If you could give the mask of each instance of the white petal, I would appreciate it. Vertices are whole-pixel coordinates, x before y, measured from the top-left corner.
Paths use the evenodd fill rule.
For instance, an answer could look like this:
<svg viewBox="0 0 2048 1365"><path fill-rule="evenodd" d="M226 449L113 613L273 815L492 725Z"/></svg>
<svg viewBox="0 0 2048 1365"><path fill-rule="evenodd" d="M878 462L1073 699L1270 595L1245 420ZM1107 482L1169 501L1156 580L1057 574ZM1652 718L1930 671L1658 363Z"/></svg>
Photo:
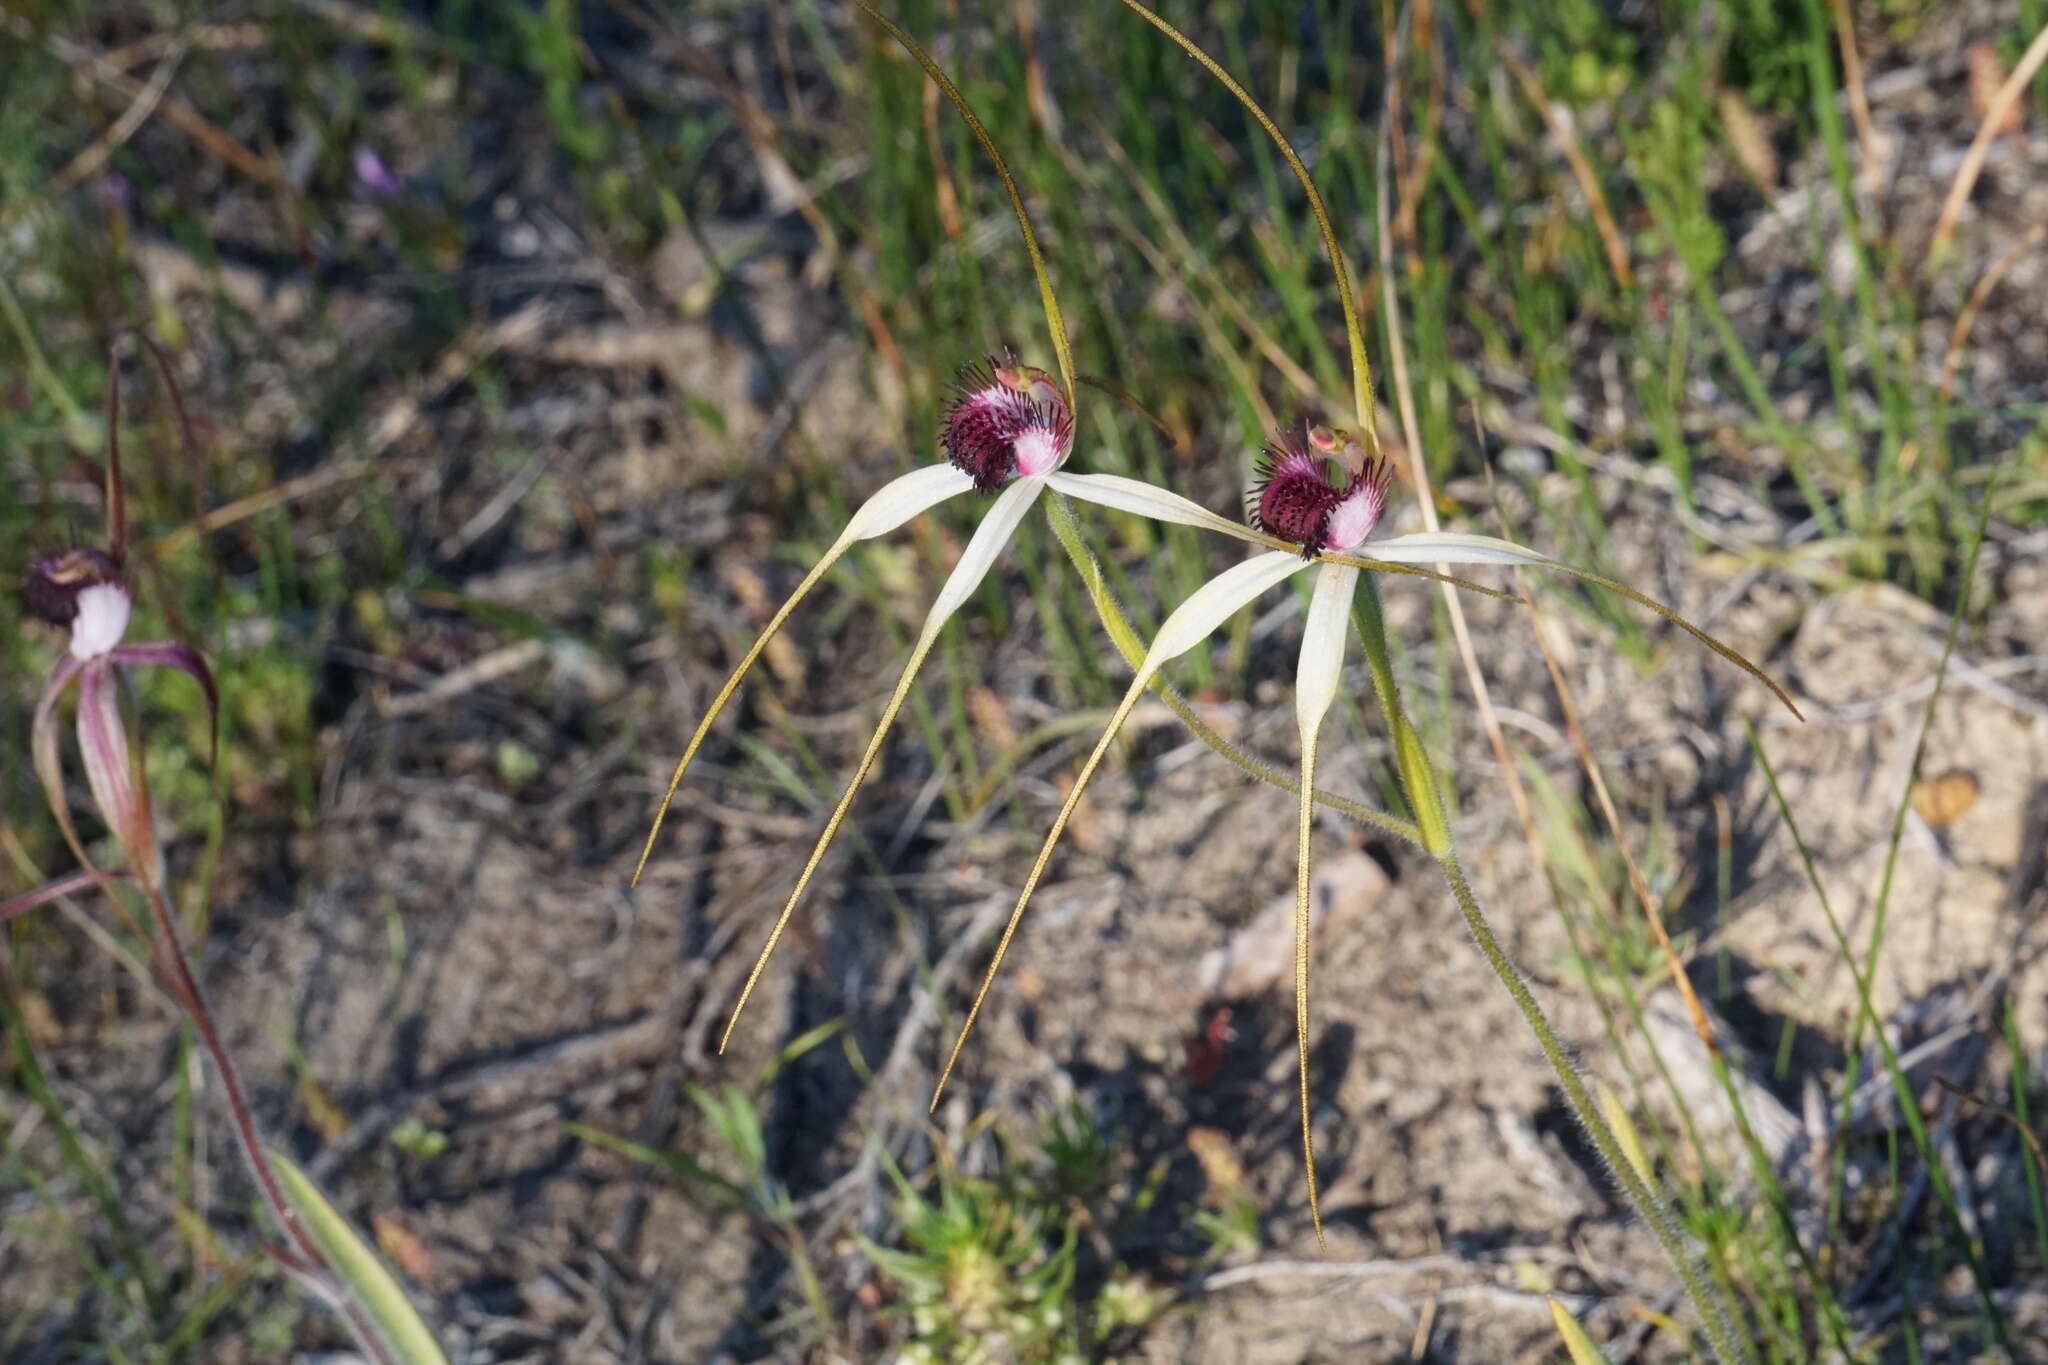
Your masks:
<svg viewBox="0 0 2048 1365"><path fill-rule="evenodd" d="M925 640L935 636L948 618L974 593L1006 544L1033 506L1047 483L1044 478L1019 478L1012 481L991 504L931 606L923 633Z"/></svg>
<svg viewBox="0 0 2048 1365"><path fill-rule="evenodd" d="M949 464L940 463L921 467L892 481L876 492L856 511L839 539L842 545L887 534L938 503L972 489L973 478Z"/></svg>
<svg viewBox="0 0 2048 1365"><path fill-rule="evenodd" d="M1311 564L1293 551L1267 551L1228 569L1197 590L1167 617L1139 669L1139 678L1146 678L1164 664L1208 638L1221 624L1265 591Z"/></svg>
<svg viewBox="0 0 2048 1365"><path fill-rule="evenodd" d="M1075 498L1154 520L1219 531L1241 538L1245 538L1246 528L1189 500L1139 480L1114 475L1055 472L1049 480L1053 488Z"/></svg>
<svg viewBox="0 0 2048 1365"><path fill-rule="evenodd" d="M1396 563L1426 565L1491 564L1547 566L1559 563L1555 559L1534 550L1494 537L1448 532L1424 532L1365 542L1352 553Z"/></svg>
<svg viewBox="0 0 2048 1365"><path fill-rule="evenodd" d="M1349 611L1360 571L1347 565L1323 564L1318 570L1307 617L1298 663L1296 699L1298 726L1305 751L1313 747L1320 726L1335 697L1349 634Z"/></svg>

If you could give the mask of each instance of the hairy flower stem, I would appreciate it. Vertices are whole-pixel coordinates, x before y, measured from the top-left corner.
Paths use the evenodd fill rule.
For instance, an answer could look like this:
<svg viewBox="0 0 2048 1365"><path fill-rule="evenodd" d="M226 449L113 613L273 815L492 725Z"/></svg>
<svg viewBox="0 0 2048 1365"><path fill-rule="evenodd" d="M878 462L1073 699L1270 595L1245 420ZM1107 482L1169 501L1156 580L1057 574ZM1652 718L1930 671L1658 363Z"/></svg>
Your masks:
<svg viewBox="0 0 2048 1365"><path fill-rule="evenodd" d="M184 941L173 911L152 875L142 875L139 870L136 878L159 932L149 936L159 968L191 1021L221 1080L238 1148L272 1216L291 1243L286 1268L315 1291L344 1319L359 1346L378 1362L397 1365L366 1314L332 1272L326 1256L291 1207L263 1145L236 1066L190 965ZM112 895L110 882L104 889Z"/></svg>
<svg viewBox="0 0 2048 1365"><path fill-rule="evenodd" d="M1145 644L1128 620L1108 586L1099 562L1084 540L1070 500L1054 490L1045 499L1047 519L1089 591L1093 605L1106 630L1131 668L1137 668L1146 654ZM1176 717L1200 740L1250 776L1299 795L1301 783L1282 770L1265 763L1229 742L1203 721L1188 702L1160 676L1151 685ZM1312 787L1314 801L1345 816L1419 846L1426 846L1421 830L1415 824Z"/></svg>
<svg viewBox="0 0 2048 1365"><path fill-rule="evenodd" d="M1494 935L1467 880L1450 837L1447 810L1433 770L1401 706L1389 654L1381 604L1371 575L1362 575L1354 611L1379 702L1393 735L1402 784L1424 835L1424 844L1445 876L1473 940L1527 1024L1553 1070L1573 1112L1638 1214L1651 1228L1677 1272L1698 1313L1715 1358L1724 1365L1753 1365L1755 1358L1737 1332L1724 1295L1703 1273L1700 1262L1664 1198L1648 1184L1646 1174L1637 1170L1598 1109L1568 1051L1519 972Z"/></svg>

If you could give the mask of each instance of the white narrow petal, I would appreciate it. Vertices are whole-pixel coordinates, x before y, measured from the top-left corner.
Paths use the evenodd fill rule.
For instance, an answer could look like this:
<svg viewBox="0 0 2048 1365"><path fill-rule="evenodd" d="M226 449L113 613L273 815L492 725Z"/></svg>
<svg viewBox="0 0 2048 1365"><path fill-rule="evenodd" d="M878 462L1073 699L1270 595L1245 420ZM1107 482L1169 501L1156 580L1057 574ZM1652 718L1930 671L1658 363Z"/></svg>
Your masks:
<svg viewBox="0 0 2048 1365"><path fill-rule="evenodd" d="M1048 479L1054 489L1076 498L1150 519L1218 531L1241 538L1245 536L1246 528L1187 499L1141 481L1115 475L1056 472Z"/></svg>
<svg viewBox="0 0 2048 1365"><path fill-rule="evenodd" d="M1046 482L1043 478L1021 478L1011 481L990 506L932 604L922 636L928 641L976 590L1043 490Z"/></svg>
<svg viewBox="0 0 2048 1365"><path fill-rule="evenodd" d="M1191 595L1167 617L1138 671L1141 679L1209 637L1221 624L1265 591L1309 566L1311 562L1290 551L1266 551L1221 573Z"/></svg>
<svg viewBox="0 0 2048 1365"><path fill-rule="evenodd" d="M1352 552L1358 555L1395 563L1425 565L1491 564L1496 565L1553 565L1559 561L1535 550L1494 537L1448 532L1426 532L1368 541Z"/></svg>
<svg viewBox="0 0 2048 1365"><path fill-rule="evenodd" d="M1349 613L1359 573L1356 568L1327 562L1318 568L1298 661L1296 703L1299 731L1305 752L1314 746L1319 728L1336 694L1349 634Z"/></svg>
<svg viewBox="0 0 2048 1365"><path fill-rule="evenodd" d="M841 536L842 545L884 535L944 500L970 490L973 486L973 478L949 464L940 463L921 467L886 484L866 501L854 514Z"/></svg>

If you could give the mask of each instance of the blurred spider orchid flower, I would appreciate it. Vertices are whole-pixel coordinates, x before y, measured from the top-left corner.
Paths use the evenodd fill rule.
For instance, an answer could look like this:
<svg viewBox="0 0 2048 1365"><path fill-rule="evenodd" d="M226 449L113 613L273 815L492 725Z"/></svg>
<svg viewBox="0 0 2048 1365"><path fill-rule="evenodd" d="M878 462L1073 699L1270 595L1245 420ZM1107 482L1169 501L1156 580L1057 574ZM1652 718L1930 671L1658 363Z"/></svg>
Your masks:
<svg viewBox="0 0 2048 1365"><path fill-rule="evenodd" d="M84 772L95 806L129 866L122 874L159 881L158 853L147 790L136 768L119 706L117 665L168 666L195 678L205 693L210 717L218 717L218 695L210 670L198 652L179 642L124 643L134 601L113 554L89 546L44 559L32 565L23 592L30 615L69 632L69 647L50 674L36 707L31 728L31 754L45 796L88 880L98 874L76 830L63 789L59 707L65 691L77 683L76 732ZM0 906L0 920L61 893L45 888Z"/></svg>
<svg viewBox="0 0 2048 1365"><path fill-rule="evenodd" d="M238 1071L196 975L171 899L140 754L131 744L119 701L120 666L169 666L195 679L205 695L215 760L219 736L219 696L211 670L199 652L177 641L126 642L135 598L122 570L128 534L119 445L120 378L117 349L107 394L106 548L81 547L32 563L22 591L29 615L68 633L68 646L49 675L32 717L30 748L47 803L80 867L0 905L0 922L50 901L97 887L148 941L156 967L216 1067L237 1148L285 1240L265 1247L288 1274L338 1313L367 1358L382 1365L443 1359L401 1290L314 1186L285 1161L267 1153ZM71 815L60 752L62 699L75 681L77 742L92 799L125 865L102 869L90 856ZM134 333L162 370L190 455L194 453L173 371L150 338ZM113 889L116 881L131 884L146 904L154 930L133 919L127 901Z"/></svg>
<svg viewBox="0 0 2048 1365"><path fill-rule="evenodd" d="M1290 546L1256 555L1218 574L1169 614L1136 670L1136 675L1068 792L1034 863L935 1089L933 1107L951 1074L1016 930L1061 837L1097 768L1140 697L1164 664L1196 647L1258 596L1306 571L1315 574L1297 666L1296 709L1301 751L1296 913L1296 1014L1303 1150L1317 1235L1322 1238L1309 1116L1308 1063L1308 981L1313 793L1319 731L1338 691L1354 597L1363 570L1415 571L1407 566L1515 565L1555 569L1615 590L1646 604L1758 678L1790 707L1784 691L1747 661L1670 611L1630 589L1503 539L1432 531L1372 540L1385 510L1390 483L1387 465L1346 432L1310 427L1282 434L1266 449L1245 505L1256 534L1170 495L1129 480L1117 481L1125 510ZM1448 840L1440 812L1417 812L1424 844Z"/></svg>

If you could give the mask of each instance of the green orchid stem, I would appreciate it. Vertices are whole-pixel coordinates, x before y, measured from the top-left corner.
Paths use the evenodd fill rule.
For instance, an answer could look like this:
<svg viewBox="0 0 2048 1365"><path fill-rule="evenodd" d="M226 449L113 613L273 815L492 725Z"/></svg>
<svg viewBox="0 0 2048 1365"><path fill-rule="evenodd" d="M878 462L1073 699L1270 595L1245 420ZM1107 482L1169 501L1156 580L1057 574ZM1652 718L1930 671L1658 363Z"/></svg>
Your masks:
<svg viewBox="0 0 2048 1365"><path fill-rule="evenodd" d="M1097 614L1121 654L1134 670L1140 665L1147 648L1110 590L1098 560L1086 543L1070 499L1053 490L1043 499L1049 523L1085 584ZM1192 734L1248 775L1298 795L1301 783L1284 771L1267 764L1235 746L1204 722L1185 699L1161 677L1155 677L1151 687ZM1408 821L1317 789L1314 801L1351 819L1424 848L1429 847L1422 829Z"/></svg>
<svg viewBox="0 0 2048 1365"><path fill-rule="evenodd" d="M1665 1200L1635 1167L1595 1104L1576 1065L1520 973L1494 935L1465 876L1451 840L1446 807L1433 769L1400 705L1377 587L1371 576L1362 574L1354 612L1379 703L1393 733L1400 778L1423 835L1423 844L1444 873L1475 943L1528 1025L1555 1074L1573 1112L1638 1214L1650 1226L1677 1272L1700 1317L1715 1357L1725 1365L1753 1365L1755 1358L1736 1331L1725 1297L1706 1276Z"/></svg>

